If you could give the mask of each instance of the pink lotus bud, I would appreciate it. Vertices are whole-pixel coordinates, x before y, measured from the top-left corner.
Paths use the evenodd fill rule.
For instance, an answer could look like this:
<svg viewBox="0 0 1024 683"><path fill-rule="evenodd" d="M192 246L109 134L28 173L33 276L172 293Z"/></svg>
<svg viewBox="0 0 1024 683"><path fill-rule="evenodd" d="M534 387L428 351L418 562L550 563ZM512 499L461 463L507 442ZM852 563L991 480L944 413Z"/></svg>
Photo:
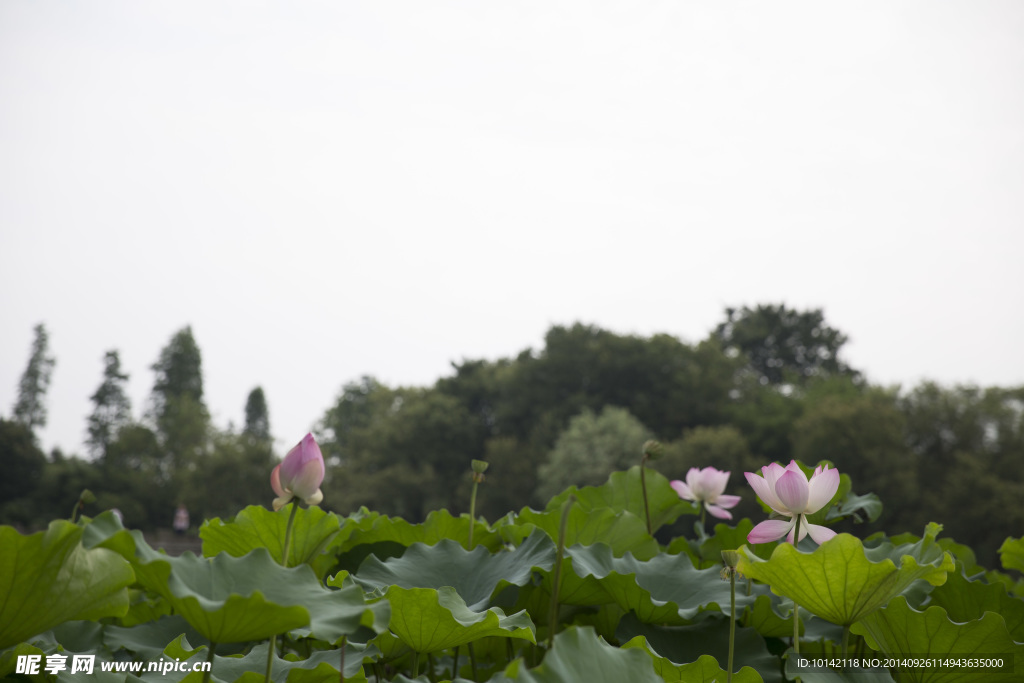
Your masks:
<svg viewBox="0 0 1024 683"><path fill-rule="evenodd" d="M318 504L324 498L320 488L325 474L325 468L321 451L312 434L307 434L299 443L288 452L281 464L275 467L271 475L271 485L278 497L273 501L274 510L279 510L296 497L302 500L308 505Z"/></svg>

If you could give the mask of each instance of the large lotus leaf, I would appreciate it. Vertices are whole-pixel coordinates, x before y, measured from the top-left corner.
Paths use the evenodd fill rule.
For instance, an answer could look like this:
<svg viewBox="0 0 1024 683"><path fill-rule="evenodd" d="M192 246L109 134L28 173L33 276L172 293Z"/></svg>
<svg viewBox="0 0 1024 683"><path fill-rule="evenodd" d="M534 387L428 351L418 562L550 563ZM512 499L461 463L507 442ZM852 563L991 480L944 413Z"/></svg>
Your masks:
<svg viewBox="0 0 1024 683"><path fill-rule="evenodd" d="M515 681L519 683L562 683L579 681L589 683L661 683L662 679L655 673L650 655L634 649L628 650L614 647L601 640L591 628L571 627L555 636L554 645L540 665L530 670L522 659L515 660L500 674L490 679L492 683Z"/></svg>
<svg viewBox="0 0 1024 683"><path fill-rule="evenodd" d="M164 617L154 621L128 628L111 625L105 626L104 643L113 652L123 649L133 654L136 660L157 660L167 644L182 635L198 643L200 635L184 618L178 615Z"/></svg>
<svg viewBox="0 0 1024 683"><path fill-rule="evenodd" d="M608 545L617 557L629 552L642 559L649 559L659 554L659 547L654 538L647 533L644 520L628 511L616 511L610 508L601 508L588 511L574 504L569 510L566 528L565 545L590 545L601 543ZM525 507L516 517L515 523L499 526L498 530L506 540L518 545L537 528L543 529L556 543L560 534L561 513L559 509L541 513Z"/></svg>
<svg viewBox="0 0 1024 683"><path fill-rule="evenodd" d="M237 514L233 520L224 521L214 518L204 523L198 532L203 541L202 551L204 556L211 557L223 552L236 557L242 557L257 548L266 548L276 562L283 564L284 544L288 519L292 511L289 505L275 513L260 506L249 506ZM335 561L331 549L344 539L338 517L315 506L297 509L294 519L290 551L287 566L310 564L321 579Z"/></svg>
<svg viewBox="0 0 1024 683"><path fill-rule="evenodd" d="M391 605L385 601L367 603L363 591L359 586L351 585L336 591L327 591L323 599L309 606L311 617L311 626L294 629L293 635L302 636L312 635L319 639L336 644L344 636L350 636L357 633L362 626L378 634L387 630L391 615Z"/></svg>
<svg viewBox="0 0 1024 683"><path fill-rule="evenodd" d="M781 615L774 609L772 595L759 595L751 606L749 618L745 623L764 637L772 637L783 638L791 636L793 632L792 617L792 602L790 602L789 617Z"/></svg>
<svg viewBox="0 0 1024 683"><path fill-rule="evenodd" d="M1000 548L999 551L1003 568L1017 571L1024 572L1024 538L1017 539L1007 538Z"/></svg>
<svg viewBox="0 0 1024 683"><path fill-rule="evenodd" d="M623 645L622 650L640 649L648 653L652 657L655 671L666 683L714 683L725 680L728 675L727 671L721 668L717 660L709 655L702 655L692 663L680 665L675 664L668 659L659 655L650 648L644 636L637 636ZM744 667L738 671L733 673L732 681L736 683L762 683L763 679L755 670L749 667Z"/></svg>
<svg viewBox="0 0 1024 683"><path fill-rule="evenodd" d="M470 610L455 590L449 586L437 589L417 588L406 589L399 586L391 586L384 595L392 607L391 630L406 644L417 652L428 653L466 644L483 637L492 636L519 638L535 642L534 626L526 613L522 612L507 616L497 607L481 612Z"/></svg>
<svg viewBox="0 0 1024 683"><path fill-rule="evenodd" d="M421 524L413 524L399 517L390 517L363 509L345 521L345 526L352 526L347 538L341 545L341 552L347 552L360 545L392 542L408 547L415 543L434 545L445 539L454 540L468 550L470 519L468 515L454 517L445 509L431 511ZM473 524L474 532L474 546L482 546L492 551L499 549L503 543L497 533L480 520L474 520Z"/></svg>
<svg viewBox="0 0 1024 683"><path fill-rule="evenodd" d="M341 649L314 651L307 659L301 659L290 653L284 659L274 654L271 678L275 683L324 683L338 681L341 662ZM244 655L214 656L211 668L211 680L215 683L258 683L265 680L268 649L268 643L264 642L256 645ZM209 651L207 647L193 648L185 636L180 636L165 647L163 651L164 658L188 663L188 669L196 663L205 661ZM365 683L366 679L362 671L363 656L376 654L375 649L349 645L346 649L345 670L345 680L354 683ZM187 671L181 672L171 671L166 673L152 672L141 675L142 680L151 683L200 683L203 673Z"/></svg>
<svg viewBox="0 0 1024 683"><path fill-rule="evenodd" d="M383 562L372 556L366 559L353 577L358 583L369 589L385 589L393 584L406 588L430 588L453 587L472 610L477 611L487 607L494 592L501 584L522 586L530 582L534 569L551 570L555 561L555 547L553 542L542 530L536 530L527 540L515 549L492 554L480 546L469 552L455 541L443 540L433 547L415 543L399 558L391 558Z"/></svg>
<svg viewBox="0 0 1024 683"><path fill-rule="evenodd" d="M800 552L789 544L780 544L767 562L753 555L745 545L742 549L738 570L744 575L769 584L773 592L794 599L813 614L839 625L850 625L904 591L915 581L924 579L933 585L942 584L954 566L951 556L942 553L932 562L919 564L913 554L902 554L899 567L887 556L879 561L870 560L859 539L847 534L839 534L810 553Z"/></svg>
<svg viewBox="0 0 1024 683"><path fill-rule="evenodd" d="M158 595L138 588L129 588L130 607L127 613L118 619L118 625L125 627L129 627L154 621L171 614L171 608L165 599Z"/></svg>
<svg viewBox="0 0 1024 683"><path fill-rule="evenodd" d="M700 568L721 567L723 563L721 552L725 550L735 550L748 543L747 537L754 527L753 522L748 518L743 518L735 527L722 523L715 525L712 535L699 545L698 555L701 561ZM754 550L759 557L767 559L778 542L755 545Z"/></svg>
<svg viewBox="0 0 1024 683"><path fill-rule="evenodd" d="M1024 600L1008 595L1005 586L1001 584L991 584L980 581L969 581L958 572L951 572L944 584L936 588L931 594L929 606L934 605L945 609L950 619L956 622L964 622L979 619L987 612L995 612L1004 617L1009 633L1016 641L1024 642Z"/></svg>
<svg viewBox="0 0 1024 683"><path fill-rule="evenodd" d="M829 522L841 520L851 516L855 522L875 522L882 513L883 506L877 495L872 493L861 495L857 495L850 491L839 501L837 505L827 508L825 520Z"/></svg>
<svg viewBox="0 0 1024 683"><path fill-rule="evenodd" d="M572 486L550 500L545 511L558 511L570 494L575 496L577 505L587 511L603 508L610 508L616 511L628 511L642 520L646 520L639 465L624 471L618 471L611 474L607 482L600 486L589 486L582 489ZM682 514L697 514L698 508L689 502L683 501L671 486L669 480L658 472L648 468L646 472L646 484L652 531L673 522Z"/></svg>
<svg viewBox="0 0 1024 683"><path fill-rule="evenodd" d="M127 588L134 580L132 568L122 557L106 549L89 549L81 545L82 527L63 520L51 522L46 531L24 537L11 527L0 527L0 613L0 649L16 644L67 620L90 619L124 615L128 612L129 600Z"/></svg>
<svg viewBox="0 0 1024 683"><path fill-rule="evenodd" d="M1003 658L1008 666L1012 658L1013 672L970 670L958 668L944 669L896 669L896 677L899 682L932 683L958 683L964 681L981 681L996 683L1002 681L1020 681L1024 666L1024 644L1012 641L1003 617L993 612L986 612L981 619L960 623L953 622L942 607L932 606L922 612L908 606L906 599L901 596L892 600L887 606L872 613L851 628L852 632L864 636L870 646L892 657L939 658L952 655L969 658Z"/></svg>
<svg viewBox="0 0 1024 683"><path fill-rule="evenodd" d="M697 623L686 626L661 626L643 623L628 613L620 622L616 637L621 642L627 642L641 635L645 638L649 651L677 665L696 663L703 655L709 655L719 662L728 662L729 619L716 614L707 613ZM782 683L782 676L779 670L779 659L768 650L765 640L754 629L736 626L734 666L737 671L747 666L758 672L766 683Z"/></svg>
<svg viewBox="0 0 1024 683"><path fill-rule="evenodd" d="M686 554L673 555L661 554L647 561L638 560L628 553L624 557L615 558L608 546L598 544L586 547L574 546L565 551L572 560L573 575L582 578L593 576L614 601L625 610L634 612L641 621L648 623L683 624L701 610L713 607L728 611L730 603L730 583L722 581L719 569L696 570ZM753 602L753 598L737 591L736 601L738 611Z"/></svg>
<svg viewBox="0 0 1024 683"><path fill-rule="evenodd" d="M136 548L133 564L139 581L162 596L206 638L217 643L258 640L306 625L316 635L332 642L344 634L344 620L337 620L331 609L346 606L347 596L322 586L311 568L305 565L285 569L272 559L266 549L258 549L239 559L223 553L213 558L199 558L188 552L179 557L169 557L156 552L146 544L139 532L133 531Z"/></svg>

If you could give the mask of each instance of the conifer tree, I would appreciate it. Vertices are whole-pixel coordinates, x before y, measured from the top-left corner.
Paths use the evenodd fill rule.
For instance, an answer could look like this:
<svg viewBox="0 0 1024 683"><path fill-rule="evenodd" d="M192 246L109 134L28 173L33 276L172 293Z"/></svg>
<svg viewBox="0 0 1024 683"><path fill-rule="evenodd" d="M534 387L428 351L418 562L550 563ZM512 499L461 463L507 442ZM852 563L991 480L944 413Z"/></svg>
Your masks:
<svg viewBox="0 0 1024 683"><path fill-rule="evenodd" d="M36 439L35 428L45 426L47 418L45 395L49 386L55 361L54 357L48 355L48 333L41 322L34 329L35 336L28 364L19 382L18 395L13 411L13 419L30 431Z"/></svg>
<svg viewBox="0 0 1024 683"><path fill-rule="evenodd" d="M91 398L94 405L93 411L88 419L87 442L91 453L95 456L105 456L109 445L115 441L122 427L131 422L130 401L124 388L129 376L122 372L118 350L111 350L105 353L103 381Z"/></svg>

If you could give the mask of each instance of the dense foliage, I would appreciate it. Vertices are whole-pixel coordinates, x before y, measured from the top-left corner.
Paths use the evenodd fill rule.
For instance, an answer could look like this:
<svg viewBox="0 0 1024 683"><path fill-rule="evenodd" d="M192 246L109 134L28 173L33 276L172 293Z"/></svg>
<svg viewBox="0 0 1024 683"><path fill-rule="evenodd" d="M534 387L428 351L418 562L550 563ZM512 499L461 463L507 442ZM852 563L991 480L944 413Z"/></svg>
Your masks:
<svg viewBox="0 0 1024 683"><path fill-rule="evenodd" d="M138 531L127 531L110 511L75 523L59 519L29 537L0 526L0 583L9 589L0 607L0 677L18 678L18 657L35 656L42 665L80 654L94 655L98 681L135 681L134 674L100 671L104 662L211 662L210 681L263 681L269 660L273 681L536 681L745 683L768 682L1015 681L1024 667L1024 538L1004 540L1001 572L980 567L971 548L940 536L941 526L929 523L921 535L839 535L824 543L745 545L751 519L706 530L693 516L699 509L679 497L663 475L634 466L597 487L569 488L543 505L489 521L437 510L417 524L363 508L344 517L315 507L277 511L250 505L231 518L208 520L201 525L202 555L169 556L153 550ZM879 667L858 674L800 668L794 645L804 657L833 656L842 651L869 657L965 658L969 666ZM881 511L875 496L853 494L850 479L843 474L833 499L807 521L828 526L847 516L873 518ZM142 674L145 680L200 681L202 673L179 669ZM653 537L681 518L695 527L696 537ZM77 677L67 668L33 674L32 680L68 680ZM737 575L723 574L722 551L736 549ZM969 664L971 658L1002 663L998 671ZM733 674L726 672L735 615Z"/></svg>
<svg viewBox="0 0 1024 683"><path fill-rule="evenodd" d="M828 459L887 502L878 528L921 529L931 520L943 524L950 535L970 539L980 558L992 565L1003 538L1021 535L1024 517L1024 387L947 387L929 383L904 388L875 386L840 358L846 335L828 325L821 311L796 311L777 304L728 309L724 321L701 342L690 344L668 335L632 337L581 324L551 327L541 348L525 350L514 358L462 361L431 387L391 387L367 376L346 383L318 421L317 434L329 462L324 507L343 514L365 507L418 522L434 509L466 512L470 480L464 464L472 459L488 460L489 495L481 499L479 512L494 520L526 504L539 505L564 485L597 483L622 466L621 446L643 434L662 441L666 454L657 467L670 479L681 478L690 467L712 465L738 475L771 461ZM123 392L125 378L115 350L107 354L88 425L90 459L39 450L33 436L40 418L0 421L0 464L17 477L0 480L0 522L41 530L52 517L61 516L83 488L95 490L97 501L86 507L87 515L118 507L128 525L145 530L169 526L176 505L184 503L196 519L230 515L264 494L266 469L274 460L267 398L261 389L239 388L239 407L246 406L241 430L212 425L204 400L201 352L190 328L176 332L154 364L153 392L143 414L133 418ZM51 362L43 334L32 347L24 383L39 416ZM747 498L737 512L752 517L758 508ZM605 444L600 453L587 443Z"/></svg>

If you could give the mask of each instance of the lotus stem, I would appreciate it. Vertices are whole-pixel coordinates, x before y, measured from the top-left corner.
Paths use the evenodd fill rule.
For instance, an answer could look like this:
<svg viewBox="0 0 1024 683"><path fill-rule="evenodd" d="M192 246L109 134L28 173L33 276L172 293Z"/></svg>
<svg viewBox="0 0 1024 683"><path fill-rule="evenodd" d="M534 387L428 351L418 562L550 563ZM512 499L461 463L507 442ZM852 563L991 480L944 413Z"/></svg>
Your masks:
<svg viewBox="0 0 1024 683"><path fill-rule="evenodd" d="M474 547L474 541L475 511L477 492L479 482L476 476L474 476L471 494L469 516L470 518L469 525L468 546L471 551Z"/></svg>
<svg viewBox="0 0 1024 683"><path fill-rule="evenodd" d="M730 626L727 683L731 683L732 679L734 664L735 633L736 627L736 571L731 567L729 571L730 579Z"/></svg>
<svg viewBox="0 0 1024 683"><path fill-rule="evenodd" d="M468 643L467 647L469 654L473 679L475 681L479 680L477 665L477 661L475 656L475 652L473 647L473 643Z"/></svg>
<svg viewBox="0 0 1024 683"><path fill-rule="evenodd" d="M292 508L287 524L284 546L283 550L282 565L287 568L289 565L290 553L292 538L292 534L294 522L298 508L298 502L296 501L291 502Z"/></svg>
<svg viewBox="0 0 1024 683"><path fill-rule="evenodd" d="M209 665L204 672L202 680L202 683L209 683L212 670L212 665L216 644L211 641L208 651L206 661Z"/></svg>
<svg viewBox="0 0 1024 683"><path fill-rule="evenodd" d="M340 665L339 674L339 682L344 683L345 679L345 675L344 671L347 645L347 635L343 635L341 641Z"/></svg>
<svg viewBox="0 0 1024 683"><path fill-rule="evenodd" d="M411 678L415 679L418 673L420 652L414 651L413 655L412 666L412 673Z"/></svg>
<svg viewBox="0 0 1024 683"><path fill-rule="evenodd" d="M794 598L793 627L793 642L795 654L799 655L800 651L799 636L799 608L796 600ZM793 545L796 550L800 539L800 523L802 515L797 514L795 523Z"/></svg>
<svg viewBox="0 0 1024 683"><path fill-rule="evenodd" d="M273 658L276 648L277 635L275 634L270 638L268 650L265 679L265 683L271 683L271 677L273 665Z"/></svg>
<svg viewBox="0 0 1024 683"><path fill-rule="evenodd" d="M549 616L549 625L548 648L552 649L555 630L557 625L558 611L558 604L561 576L562 563L564 556L565 542L568 520L568 512L575 500L575 496L571 494L562 505L557 554L552 585L552 592Z"/></svg>
<svg viewBox="0 0 1024 683"><path fill-rule="evenodd" d="M452 679L458 678L459 663L460 647L456 646L454 649L453 663L452 670Z"/></svg>
<svg viewBox="0 0 1024 683"><path fill-rule="evenodd" d="M841 654L844 659L848 656L848 641L850 629L850 624L843 625L843 631L841 647Z"/></svg>
<svg viewBox="0 0 1024 683"><path fill-rule="evenodd" d="M640 467L640 471L642 494L644 503L644 507L647 531L649 535L653 536L652 526L649 509L648 497L645 477L646 463L650 456L645 452L642 457Z"/></svg>

